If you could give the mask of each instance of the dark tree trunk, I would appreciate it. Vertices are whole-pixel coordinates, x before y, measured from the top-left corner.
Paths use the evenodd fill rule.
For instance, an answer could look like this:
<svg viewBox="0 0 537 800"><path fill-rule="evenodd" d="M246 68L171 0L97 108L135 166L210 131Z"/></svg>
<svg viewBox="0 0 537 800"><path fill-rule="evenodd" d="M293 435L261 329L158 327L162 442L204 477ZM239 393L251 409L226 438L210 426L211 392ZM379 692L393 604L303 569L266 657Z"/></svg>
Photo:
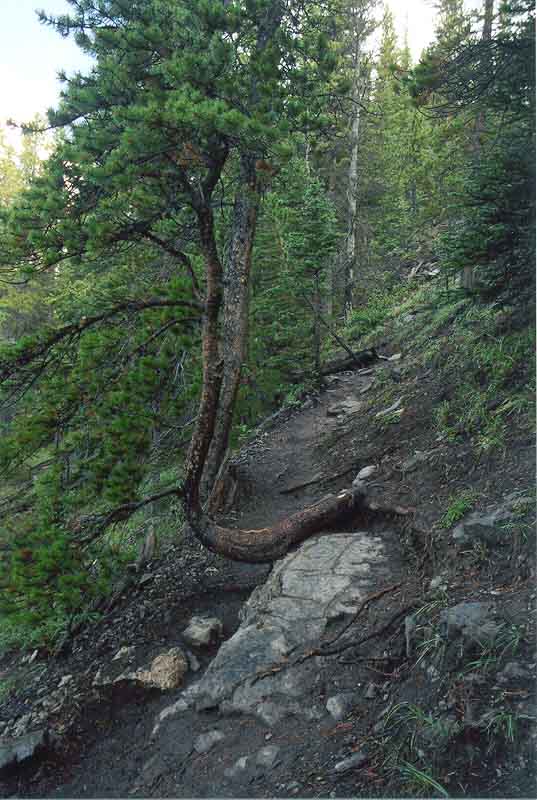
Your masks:
<svg viewBox="0 0 537 800"><path fill-rule="evenodd" d="M223 376L221 385L219 407L212 440L203 478L203 495L208 498L225 460L233 421L233 416L245 358L248 335L251 260L260 200L260 193L256 175L255 160L252 156L244 156L241 161L240 184L235 200L230 251L225 273L222 333Z"/></svg>

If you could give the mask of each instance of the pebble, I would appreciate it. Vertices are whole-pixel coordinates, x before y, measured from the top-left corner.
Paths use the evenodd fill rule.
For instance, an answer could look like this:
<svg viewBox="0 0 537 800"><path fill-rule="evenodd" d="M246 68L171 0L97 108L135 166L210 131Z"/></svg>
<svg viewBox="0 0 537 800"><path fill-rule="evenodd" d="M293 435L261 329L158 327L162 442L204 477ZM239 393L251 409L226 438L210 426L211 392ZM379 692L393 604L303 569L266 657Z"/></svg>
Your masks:
<svg viewBox="0 0 537 800"><path fill-rule="evenodd" d="M218 742L225 738L224 734L218 730L212 730L198 736L193 745L194 749L197 753L202 754L209 752Z"/></svg>
<svg viewBox="0 0 537 800"><path fill-rule="evenodd" d="M336 764L334 768L335 772L342 773L361 767L368 759L367 754L363 751L359 751L351 756L344 759Z"/></svg>
<svg viewBox="0 0 537 800"><path fill-rule="evenodd" d="M278 757L280 750L279 746L273 745L269 745L259 750L256 759L256 764L263 767L268 768L273 767Z"/></svg>

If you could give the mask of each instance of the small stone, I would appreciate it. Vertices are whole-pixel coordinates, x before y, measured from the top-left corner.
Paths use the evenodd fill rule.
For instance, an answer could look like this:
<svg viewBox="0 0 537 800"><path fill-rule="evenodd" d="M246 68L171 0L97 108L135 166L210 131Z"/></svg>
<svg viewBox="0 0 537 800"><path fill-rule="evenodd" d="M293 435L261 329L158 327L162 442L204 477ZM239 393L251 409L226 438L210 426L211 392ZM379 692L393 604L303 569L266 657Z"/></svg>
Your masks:
<svg viewBox="0 0 537 800"><path fill-rule="evenodd" d="M369 684L364 694L365 698L370 699L372 699L376 697L377 691L377 686L373 683L369 683Z"/></svg>
<svg viewBox="0 0 537 800"><path fill-rule="evenodd" d="M354 399L347 399L329 406L326 412L327 416L338 416L342 414L352 414L358 412L362 408L363 404L362 402Z"/></svg>
<svg viewBox="0 0 537 800"><path fill-rule="evenodd" d="M419 451L415 451L414 455L405 460L401 465L401 469L405 472L410 472L417 468L419 464L427 461L429 456L428 452Z"/></svg>
<svg viewBox="0 0 537 800"><path fill-rule="evenodd" d="M152 661L149 673L149 682L157 688L164 690L174 689L179 687L183 682L184 676L188 670L188 663L184 654L180 648L174 647L167 652L159 655Z"/></svg>
<svg viewBox="0 0 537 800"><path fill-rule="evenodd" d="M112 661L123 660L123 659L127 660L133 657L135 650L135 646L122 646L112 659Z"/></svg>
<svg viewBox="0 0 537 800"><path fill-rule="evenodd" d="M277 745L269 745L258 751L256 758L256 765L269 769L274 766L278 757L280 749Z"/></svg>
<svg viewBox="0 0 537 800"><path fill-rule="evenodd" d="M190 669L194 672L198 672L201 667L201 665L195 654L188 650L186 654Z"/></svg>
<svg viewBox="0 0 537 800"><path fill-rule="evenodd" d="M64 687L73 681L73 675L69 674L62 677L58 685L59 689Z"/></svg>
<svg viewBox="0 0 537 800"><path fill-rule="evenodd" d="M337 721L344 719L355 704L356 700L354 695L350 694L339 694L329 697L326 703L326 708L332 717Z"/></svg>
<svg viewBox="0 0 537 800"><path fill-rule="evenodd" d="M380 411L375 414L375 418L380 418L396 411L401 414L403 410L401 406L403 399L401 396L393 404L387 408Z"/></svg>
<svg viewBox="0 0 537 800"><path fill-rule="evenodd" d="M338 773L342 773L360 768L362 766L367 762L368 758L367 754L363 751L359 751L351 756L335 764L334 771Z"/></svg>
<svg viewBox="0 0 537 800"><path fill-rule="evenodd" d="M377 466L373 465L369 465L361 469L357 475L357 480L361 481L366 479L372 476L377 470Z"/></svg>
<svg viewBox="0 0 537 800"><path fill-rule="evenodd" d="M447 578L445 574L441 573L431 579L429 586L430 590L434 591L437 590L443 590L447 589Z"/></svg>
<svg viewBox="0 0 537 800"><path fill-rule="evenodd" d="M248 757L243 756L234 763L232 767L228 768L224 771L224 775L228 778L233 778L239 773L244 771L247 767L248 761Z"/></svg>
<svg viewBox="0 0 537 800"><path fill-rule="evenodd" d="M404 621L405 638L406 646L406 654L407 658L411 657L413 649L413 639L416 628L416 621L414 615L408 615Z"/></svg>
<svg viewBox="0 0 537 800"><path fill-rule="evenodd" d="M197 737L193 745L194 749L197 753L202 754L209 752L217 743L225 738L224 734L218 730L212 730Z"/></svg>
<svg viewBox="0 0 537 800"><path fill-rule="evenodd" d="M192 617L187 628L183 631L183 636L192 646L199 647L206 646L217 640L223 633L223 626L221 621L215 617Z"/></svg>
<svg viewBox="0 0 537 800"><path fill-rule="evenodd" d="M398 352L400 353L397 353L388 358L388 360L392 362L401 360L402 356L402 353Z"/></svg>

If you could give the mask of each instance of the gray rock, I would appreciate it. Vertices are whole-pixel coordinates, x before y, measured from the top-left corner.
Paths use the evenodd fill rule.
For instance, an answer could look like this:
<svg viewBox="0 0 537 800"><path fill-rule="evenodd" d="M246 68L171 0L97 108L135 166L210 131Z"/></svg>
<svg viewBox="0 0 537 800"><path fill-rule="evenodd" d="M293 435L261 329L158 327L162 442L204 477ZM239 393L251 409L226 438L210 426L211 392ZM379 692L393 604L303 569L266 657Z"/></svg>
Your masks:
<svg viewBox="0 0 537 800"><path fill-rule="evenodd" d="M441 634L449 640L453 640L461 636L468 644L488 645L492 644L496 638L500 629L498 625L491 620L495 608L488 603L478 602L462 602L452 608L442 611L440 615L440 626Z"/></svg>
<svg viewBox="0 0 537 800"><path fill-rule="evenodd" d="M44 728L16 738L8 739L0 739L0 770L8 766L25 760L31 757L42 747L46 745L47 739L47 732Z"/></svg>
<svg viewBox="0 0 537 800"><path fill-rule="evenodd" d="M183 633L183 636L188 643L195 647L200 647L207 646L216 641L223 635L223 626L221 621L215 617L198 617L196 616L191 618L189 624Z"/></svg>
<svg viewBox="0 0 537 800"><path fill-rule="evenodd" d="M239 775L245 771L248 765L248 757L244 756L236 761L230 768L225 769L224 774L227 778L233 778Z"/></svg>
<svg viewBox="0 0 537 800"><path fill-rule="evenodd" d="M334 771L340 774L360 768L368 761L368 755L363 751L359 751L335 764Z"/></svg>
<svg viewBox="0 0 537 800"><path fill-rule="evenodd" d="M69 674L62 676L58 685L59 690L60 689L65 687L70 683L72 683L73 679L73 675Z"/></svg>
<svg viewBox="0 0 537 800"><path fill-rule="evenodd" d="M354 614L360 604L376 585L381 574L383 581L387 570L387 553L382 539L365 532L347 532L314 537L276 563L266 583L254 591L240 613L241 625L234 635L223 643L197 686L195 701L197 710L218 707L222 713L253 713L269 726L277 725L282 718L291 714L307 719L313 714L315 719L322 718L326 712L324 708L316 708L313 699L315 680L319 673L319 666L314 658L288 668L288 654L295 648L317 642L334 620Z"/></svg>
<svg viewBox="0 0 537 800"><path fill-rule="evenodd" d="M164 720L171 717L172 718L179 715L188 709L189 705L185 699L181 698L179 700L163 709L157 716L151 736L153 738L158 734L161 724Z"/></svg>
<svg viewBox="0 0 537 800"><path fill-rule="evenodd" d="M378 689L377 685L371 682L372 683L369 683L364 693L365 698L368 699L374 699L378 693Z"/></svg>
<svg viewBox="0 0 537 800"><path fill-rule="evenodd" d="M256 757L256 764L267 769L273 768L280 752L280 747L273 745L268 745L259 750Z"/></svg>
<svg viewBox="0 0 537 800"><path fill-rule="evenodd" d="M187 651L186 654L189 665L192 672L197 672L201 668L201 664L195 654L190 651Z"/></svg>
<svg viewBox="0 0 537 800"><path fill-rule="evenodd" d="M330 697L329 697L326 703L326 708L332 717L337 721L344 719L356 704L357 699L355 693L341 693Z"/></svg>
<svg viewBox="0 0 537 800"><path fill-rule="evenodd" d="M420 463L426 462L428 460L430 453L423 451L415 451L414 455L411 456L402 463L401 468L404 472L410 472L416 469Z"/></svg>
<svg viewBox="0 0 537 800"><path fill-rule="evenodd" d="M491 509L485 513L477 511L471 513L453 529L452 539L459 544L466 544L476 540L481 541L490 546L497 546L509 542L503 525L514 517L514 513L509 504Z"/></svg>
<svg viewBox="0 0 537 800"><path fill-rule="evenodd" d="M506 665L497 676L497 680L502 683L515 682L519 680L528 680L532 677L528 670L517 662L508 662Z"/></svg>
<svg viewBox="0 0 537 800"><path fill-rule="evenodd" d="M363 407L363 403L355 399L347 399L331 405L327 408L327 416L338 416L344 414L353 414L358 412Z"/></svg>
<svg viewBox="0 0 537 800"><path fill-rule="evenodd" d="M123 646L115 655L111 661L124 660L130 660L134 657L136 649L134 646Z"/></svg>
<svg viewBox="0 0 537 800"><path fill-rule="evenodd" d="M225 736L220 730L212 730L198 736L194 743L193 748L197 753L202 754L209 752L216 744L225 738Z"/></svg>
<svg viewBox="0 0 537 800"><path fill-rule="evenodd" d="M375 414L375 418L381 418L390 414L396 411L399 413L402 413L403 409L401 408L403 399L403 397L399 397L393 404L387 408L380 411Z"/></svg>
<svg viewBox="0 0 537 800"><path fill-rule="evenodd" d="M365 480L373 475L377 470L377 466L373 465L369 465L361 469L355 478L359 481Z"/></svg>
<svg viewBox="0 0 537 800"><path fill-rule="evenodd" d="M416 623L416 619L414 615L409 615L405 617L404 624L405 636L406 650L406 654L407 658L411 657L413 651L414 635L417 627Z"/></svg>
<svg viewBox="0 0 537 800"><path fill-rule="evenodd" d="M434 591L439 590L446 590L448 586L448 578L447 573L443 572L438 575L433 577L430 582L429 586L430 590Z"/></svg>
<svg viewBox="0 0 537 800"><path fill-rule="evenodd" d="M388 360L392 362L401 360L402 356L402 353L397 353L388 358Z"/></svg>

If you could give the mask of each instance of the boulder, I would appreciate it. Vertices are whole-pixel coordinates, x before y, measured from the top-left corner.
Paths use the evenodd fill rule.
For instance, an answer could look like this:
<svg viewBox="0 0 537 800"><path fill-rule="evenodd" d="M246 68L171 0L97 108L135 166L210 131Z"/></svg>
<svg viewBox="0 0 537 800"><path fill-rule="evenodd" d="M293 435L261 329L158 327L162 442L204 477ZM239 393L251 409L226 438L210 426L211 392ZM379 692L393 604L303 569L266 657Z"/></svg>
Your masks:
<svg viewBox="0 0 537 800"><path fill-rule="evenodd" d="M46 745L47 741L47 733L46 729L40 729L16 738L5 738L0 739L0 771L4 768L32 757L39 749Z"/></svg>
<svg viewBox="0 0 537 800"><path fill-rule="evenodd" d="M327 711L316 693L316 682L323 659L315 657L289 667L288 659L291 652L319 641L328 628L333 637L333 623L354 615L360 604L380 581L385 582L389 573L386 548L383 539L366 532L337 532L311 538L276 563L266 583L255 590L241 610L241 625L234 635L222 645L192 694L197 710L219 708L222 713L252 713L269 726L275 726L284 716L292 715L311 720L323 719Z"/></svg>
<svg viewBox="0 0 537 800"><path fill-rule="evenodd" d="M223 635L223 626L221 621L215 617L200 617L196 616L191 618L189 624L183 633L183 637L192 647L202 647L207 646L216 641Z"/></svg>
<svg viewBox="0 0 537 800"><path fill-rule="evenodd" d="M508 541L505 532L502 528L502 524L509 521L513 516L513 512L505 508L498 508L490 513L473 512L462 522L461 522L454 528L452 536L454 541L460 544L467 544L473 541L481 541L490 546L497 546Z"/></svg>

